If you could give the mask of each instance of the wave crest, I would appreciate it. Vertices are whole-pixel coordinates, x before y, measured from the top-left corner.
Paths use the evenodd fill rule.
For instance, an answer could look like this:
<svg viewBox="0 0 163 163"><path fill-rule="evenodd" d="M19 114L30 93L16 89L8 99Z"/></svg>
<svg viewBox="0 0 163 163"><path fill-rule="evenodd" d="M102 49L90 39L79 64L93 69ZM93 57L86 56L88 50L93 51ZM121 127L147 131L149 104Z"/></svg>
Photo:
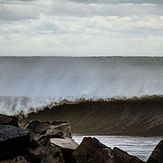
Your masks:
<svg viewBox="0 0 163 163"><path fill-rule="evenodd" d="M52 120L62 120L70 122L72 125L72 132L82 134L98 134L121 135L156 136L163 136L163 96L144 96L140 98L134 97L128 99L124 98L108 99L79 99L75 101L70 101L64 100L57 103L52 103L46 106L42 111L40 110L36 113L32 113L28 115L28 117L23 121L27 121L32 119L45 120L47 121Z"/></svg>

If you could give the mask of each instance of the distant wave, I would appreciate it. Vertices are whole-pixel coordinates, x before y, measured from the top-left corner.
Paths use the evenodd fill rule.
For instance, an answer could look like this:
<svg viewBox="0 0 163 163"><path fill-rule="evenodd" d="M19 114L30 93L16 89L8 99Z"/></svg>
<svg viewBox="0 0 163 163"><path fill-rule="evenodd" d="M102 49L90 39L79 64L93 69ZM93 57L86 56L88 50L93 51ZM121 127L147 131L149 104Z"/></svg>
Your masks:
<svg viewBox="0 0 163 163"><path fill-rule="evenodd" d="M80 134L98 134L121 135L126 135L149 136L163 136L163 96L145 96L140 98L136 97L131 98L127 99L126 98L108 99L81 99L74 101L68 101L64 100L57 104L56 103L52 103L48 105L41 111L41 110L36 113L32 113L28 115L28 117L24 119L24 122L28 121L32 119L47 120L47 121L52 120L64 120L69 121L72 125L72 132Z"/></svg>

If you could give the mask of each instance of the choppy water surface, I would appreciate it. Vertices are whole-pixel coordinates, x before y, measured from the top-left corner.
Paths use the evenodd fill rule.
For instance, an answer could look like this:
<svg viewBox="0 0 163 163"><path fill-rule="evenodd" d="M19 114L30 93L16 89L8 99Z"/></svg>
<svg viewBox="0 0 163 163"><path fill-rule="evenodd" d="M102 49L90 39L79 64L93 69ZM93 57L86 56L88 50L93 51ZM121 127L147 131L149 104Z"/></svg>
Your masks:
<svg viewBox="0 0 163 163"><path fill-rule="evenodd" d="M117 147L127 152L132 155L134 155L145 161L146 161L155 147L162 138L163 140L163 138L159 137L138 137L120 136L92 136L95 137L102 143L109 147L114 148L112 147ZM74 140L80 143L85 136L75 136L77 135L73 136Z"/></svg>

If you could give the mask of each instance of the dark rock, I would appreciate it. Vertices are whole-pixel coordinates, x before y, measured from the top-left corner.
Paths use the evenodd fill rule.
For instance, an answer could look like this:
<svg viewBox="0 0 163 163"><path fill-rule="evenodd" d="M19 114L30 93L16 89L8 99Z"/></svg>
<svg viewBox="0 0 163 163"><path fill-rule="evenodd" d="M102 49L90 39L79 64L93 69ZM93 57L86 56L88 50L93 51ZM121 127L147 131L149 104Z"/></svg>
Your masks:
<svg viewBox="0 0 163 163"><path fill-rule="evenodd" d="M68 122L62 121L54 121L53 120L52 125L54 127L50 128L50 130L46 132L51 132L51 128L53 131L53 129L57 129L63 131L63 136L66 137L71 137L69 138L73 137L71 135L71 126Z"/></svg>
<svg viewBox="0 0 163 163"><path fill-rule="evenodd" d="M51 143L52 143L61 148L66 148L74 150L79 146L73 139L67 137L67 138L62 139L64 138L54 138L50 139Z"/></svg>
<svg viewBox="0 0 163 163"><path fill-rule="evenodd" d="M10 125L18 127L18 118L14 116L9 116L0 114L0 124L6 125Z"/></svg>
<svg viewBox="0 0 163 163"><path fill-rule="evenodd" d="M160 141L153 151L147 162L148 163L163 163L163 140L161 141Z"/></svg>
<svg viewBox="0 0 163 163"><path fill-rule="evenodd" d="M121 150L117 148L112 149L99 142L96 138L85 137L79 146L71 137L70 128L70 124L66 122L59 121L51 122L45 122L33 121L27 124L24 129L18 127L12 126L14 125L18 125L18 118L17 120L12 117L7 116L5 121L5 116L0 115L0 117L3 124L0 123L0 162L7 163L69 163L145 163L134 156L129 155L128 153ZM163 163L163 140L157 146L150 157L147 163ZM7 125L11 123L12 125ZM2 121L4 118L4 122Z"/></svg>
<svg viewBox="0 0 163 163"><path fill-rule="evenodd" d="M72 161L76 163L145 163L136 157L128 154L128 153L121 150L117 148L112 149L107 147L99 142L96 138L92 138L88 137L89 138L84 138L82 142L74 152L73 151L72 157Z"/></svg>
<svg viewBox="0 0 163 163"><path fill-rule="evenodd" d="M30 141L30 137L28 133L28 132L23 129L14 126L6 125L0 125L0 160L7 158L7 159L9 158L20 154L21 155L29 145Z"/></svg>
<svg viewBox="0 0 163 163"><path fill-rule="evenodd" d="M143 161L134 156L130 155L126 152L120 149L116 148L115 147L112 151L113 158L113 162L116 163L145 163Z"/></svg>
<svg viewBox="0 0 163 163"><path fill-rule="evenodd" d="M48 129L48 128L50 124L49 122L41 122L33 120L34 121L29 122L25 128L28 130L29 130L29 132L37 134L41 134L39 135L44 134L45 134L47 129Z"/></svg>
<svg viewBox="0 0 163 163"><path fill-rule="evenodd" d="M64 161L63 156L61 152L57 147L50 145L46 146L40 146L36 148L32 148L28 149L26 156L28 160L32 163L64 163Z"/></svg>
<svg viewBox="0 0 163 163"><path fill-rule="evenodd" d="M99 142L96 138L87 137L86 136L78 147L73 153L72 156L73 162L80 163L111 163L110 161L112 160L112 156L108 154L111 149Z"/></svg>
<svg viewBox="0 0 163 163"><path fill-rule="evenodd" d="M31 122L27 124L25 128L30 132L35 134L44 135L42 134L50 135L56 137L60 133L59 137L71 137L70 126L70 124L66 122L59 121L51 122L45 122L35 121L31 121Z"/></svg>
<svg viewBox="0 0 163 163"><path fill-rule="evenodd" d="M44 145L45 145L47 141L48 142L50 138L58 138L71 137L70 128L70 124L66 122L62 122L58 121L54 122L42 122L36 121L32 121L25 126L25 127L30 133L34 138L37 141Z"/></svg>
<svg viewBox="0 0 163 163"><path fill-rule="evenodd" d="M56 145L61 151L63 155L65 162L66 163L72 162L71 161L72 154L78 146L78 144L72 139L67 137L67 138L64 139L60 138L54 138L50 139L51 143Z"/></svg>
<svg viewBox="0 0 163 163"><path fill-rule="evenodd" d="M12 159L0 161L0 163L30 163L25 157L21 156L19 156L12 158Z"/></svg>

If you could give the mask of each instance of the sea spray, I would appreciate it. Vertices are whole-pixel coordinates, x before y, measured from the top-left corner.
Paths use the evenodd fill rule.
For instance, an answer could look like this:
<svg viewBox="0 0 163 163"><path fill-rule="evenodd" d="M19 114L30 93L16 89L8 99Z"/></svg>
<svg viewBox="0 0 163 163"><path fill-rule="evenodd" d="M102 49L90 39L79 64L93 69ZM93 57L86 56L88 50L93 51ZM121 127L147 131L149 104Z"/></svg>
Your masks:
<svg viewBox="0 0 163 163"><path fill-rule="evenodd" d="M78 99L103 99L130 98L135 97L139 98L143 96L162 95L163 93L163 58L159 57L1 57L0 60L0 112L6 114L27 114L30 112L39 110L52 103L59 104L63 101L78 101Z"/></svg>

